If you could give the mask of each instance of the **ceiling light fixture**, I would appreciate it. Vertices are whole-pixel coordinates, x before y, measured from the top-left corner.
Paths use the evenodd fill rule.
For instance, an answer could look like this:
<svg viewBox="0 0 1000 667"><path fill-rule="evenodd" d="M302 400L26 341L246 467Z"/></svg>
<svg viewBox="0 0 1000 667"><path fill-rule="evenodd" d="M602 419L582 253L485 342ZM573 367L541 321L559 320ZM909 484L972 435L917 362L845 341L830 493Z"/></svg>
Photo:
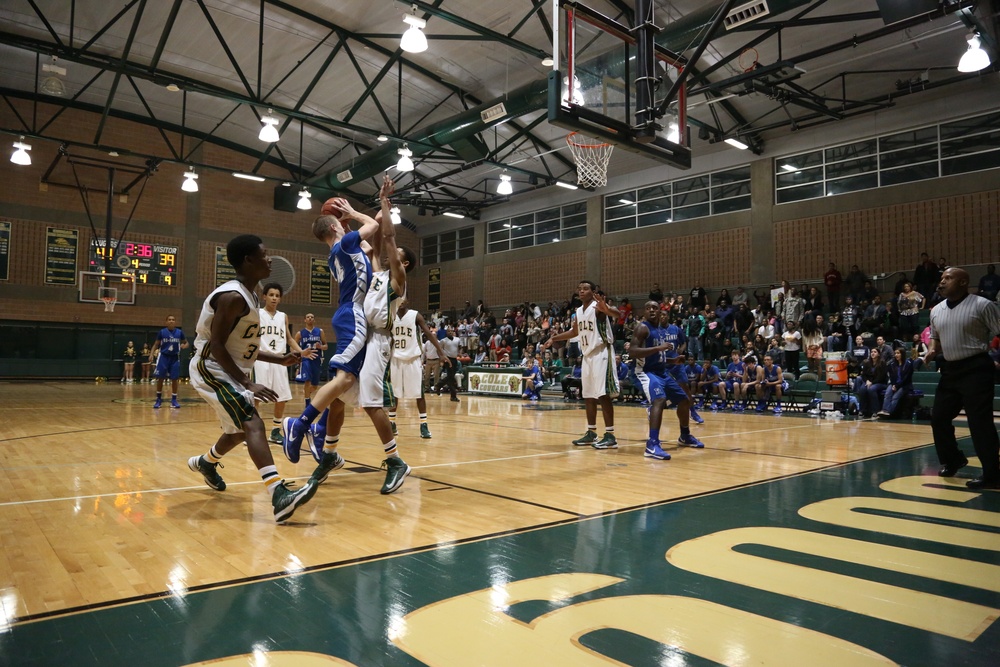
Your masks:
<svg viewBox="0 0 1000 667"><path fill-rule="evenodd" d="M259 140L264 142L271 143L279 141L280 137L277 129L278 119L272 116L273 111L269 109L267 114L261 118L262 127L258 136Z"/></svg>
<svg viewBox="0 0 1000 667"><path fill-rule="evenodd" d="M738 138L734 138L730 137L725 139L724 142L736 148L741 150L745 150L749 149L749 145Z"/></svg>
<svg viewBox="0 0 1000 667"><path fill-rule="evenodd" d="M463 219L466 217L462 214L461 214L449 211L444 211L442 215L458 219Z"/></svg>
<svg viewBox="0 0 1000 667"><path fill-rule="evenodd" d="M377 136L377 140L382 143L388 142L388 138L386 135L382 134Z"/></svg>
<svg viewBox="0 0 1000 667"><path fill-rule="evenodd" d="M577 190L578 186L577 185L561 181L556 181L555 184L560 187L571 190Z"/></svg>
<svg viewBox="0 0 1000 667"><path fill-rule="evenodd" d="M253 174L249 174L238 172L233 172L232 175L237 178L259 182L263 182L267 179Z"/></svg>
<svg viewBox="0 0 1000 667"><path fill-rule="evenodd" d="M400 43L400 48L409 53L419 53L427 50L428 46L426 37L422 31L426 26L426 21L416 16L417 6L413 5L413 14L405 15L402 20L410 26L402 35Z"/></svg>
<svg viewBox="0 0 1000 667"><path fill-rule="evenodd" d="M497 187L497 193L501 195L510 195L513 193L513 189L510 176L505 173L500 175L500 182Z"/></svg>
<svg viewBox="0 0 1000 667"><path fill-rule="evenodd" d="M410 159L413 152L408 149L407 144L404 143L402 147L397 150L397 152L400 157L396 165L397 170L404 172L409 172L414 170L414 162Z"/></svg>
<svg viewBox="0 0 1000 667"><path fill-rule="evenodd" d="M181 188L184 192L193 193L199 191L199 187L197 182L198 176L192 166L189 171L184 174L184 181L182 184Z"/></svg>
<svg viewBox="0 0 1000 667"><path fill-rule="evenodd" d="M51 63L46 63L42 65L42 69L46 74L39 87L40 92L48 95L57 96L63 96L66 92L64 83L60 77L65 76L67 72L65 68L57 65L57 57L53 55Z"/></svg>
<svg viewBox="0 0 1000 667"><path fill-rule="evenodd" d="M981 39L977 33L970 33L967 37L969 49L962 56L958 65L958 71L965 73L970 73L979 71L991 65L989 56L981 46Z"/></svg>
<svg viewBox="0 0 1000 667"><path fill-rule="evenodd" d="M301 210L309 210L312 208L311 197L311 193L306 189L304 188L300 190L298 195L299 199L297 203L297 208Z"/></svg>
<svg viewBox="0 0 1000 667"><path fill-rule="evenodd" d="M31 166L31 156L26 152L31 150L31 146L23 142L24 138L22 135L17 142L12 143L15 150L10 157L10 161L16 165L27 166Z"/></svg>
<svg viewBox="0 0 1000 667"><path fill-rule="evenodd" d="M170 91L171 92L178 92L181 90L179 86L175 83L170 83L165 86L166 90Z"/></svg>
<svg viewBox="0 0 1000 667"><path fill-rule="evenodd" d="M550 67L554 65L554 59L550 57L547 57L542 59L541 64L546 67Z"/></svg>
<svg viewBox="0 0 1000 667"><path fill-rule="evenodd" d="M399 208L394 206L390 210L390 218L393 225L400 225L402 221Z"/></svg>

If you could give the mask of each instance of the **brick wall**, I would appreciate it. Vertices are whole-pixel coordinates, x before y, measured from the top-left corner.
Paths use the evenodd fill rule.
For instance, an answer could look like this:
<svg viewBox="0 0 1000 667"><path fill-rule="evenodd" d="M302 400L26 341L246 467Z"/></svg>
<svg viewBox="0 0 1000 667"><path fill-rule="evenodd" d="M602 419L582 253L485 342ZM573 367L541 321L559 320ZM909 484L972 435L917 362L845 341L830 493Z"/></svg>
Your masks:
<svg viewBox="0 0 1000 667"><path fill-rule="evenodd" d="M775 224L775 265L777 275L793 281L818 278L832 260L845 275L852 264L856 264L869 275L902 269L910 273L918 262L920 253L928 252L935 261L940 257L957 266L995 262L1000 256L1000 189L780 222Z"/></svg>
<svg viewBox="0 0 1000 667"><path fill-rule="evenodd" d="M488 266L485 273L485 294L481 297L474 295L467 297L473 302L482 297L488 306L495 304L512 304L527 301L533 302L564 301L570 297L582 279L587 279L585 268L586 252L572 252L536 260L516 261ZM451 280L451 276L442 271L442 281Z"/></svg>

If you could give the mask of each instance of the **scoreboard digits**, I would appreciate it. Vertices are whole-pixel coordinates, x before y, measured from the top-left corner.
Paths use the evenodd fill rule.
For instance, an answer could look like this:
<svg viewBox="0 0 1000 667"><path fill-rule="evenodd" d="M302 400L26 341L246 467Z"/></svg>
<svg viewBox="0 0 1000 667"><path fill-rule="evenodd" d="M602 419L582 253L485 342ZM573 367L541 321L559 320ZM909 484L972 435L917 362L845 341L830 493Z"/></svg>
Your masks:
<svg viewBox="0 0 1000 667"><path fill-rule="evenodd" d="M109 245L106 239L95 239L90 248L89 271L106 271L112 274L123 274L134 275L137 283L144 284L173 286L176 281L176 262L178 247L125 241L120 244L113 238ZM110 260L109 265L105 269L105 259ZM122 256L127 258L127 262L121 260Z"/></svg>

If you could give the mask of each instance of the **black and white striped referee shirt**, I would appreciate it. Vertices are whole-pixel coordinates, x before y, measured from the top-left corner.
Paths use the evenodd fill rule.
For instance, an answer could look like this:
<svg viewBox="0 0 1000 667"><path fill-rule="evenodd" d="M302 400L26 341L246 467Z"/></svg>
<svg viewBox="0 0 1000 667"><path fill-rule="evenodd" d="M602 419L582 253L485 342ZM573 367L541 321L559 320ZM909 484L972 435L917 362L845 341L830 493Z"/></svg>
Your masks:
<svg viewBox="0 0 1000 667"><path fill-rule="evenodd" d="M956 305L951 308L946 300L933 307L930 316L931 338L939 341L939 345L944 357L948 361L957 361L986 353L992 336L1000 331L1000 306L996 303L979 296L970 294Z"/></svg>

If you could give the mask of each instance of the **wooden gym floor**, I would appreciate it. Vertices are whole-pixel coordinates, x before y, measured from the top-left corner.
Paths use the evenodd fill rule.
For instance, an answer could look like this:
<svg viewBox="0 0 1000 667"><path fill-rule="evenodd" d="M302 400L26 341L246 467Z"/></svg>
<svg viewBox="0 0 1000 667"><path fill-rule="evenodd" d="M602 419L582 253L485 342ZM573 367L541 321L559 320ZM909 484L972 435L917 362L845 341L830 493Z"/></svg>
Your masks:
<svg viewBox="0 0 1000 667"><path fill-rule="evenodd" d="M0 665L419 665L444 666L806 664L1000 665L1000 492L969 493L960 480L938 479L928 424L826 421L801 415L705 414L706 424L693 427L705 450L672 447L673 461L643 458L646 412L637 406L616 407L618 451L598 451L570 444L586 426L582 405L549 399L533 405L507 398L427 396L433 440L419 440L416 406L405 402L398 418L400 454L415 470L398 493L381 497L380 446L364 413L349 414L340 449L348 462L286 526L274 526L268 497L246 453L237 449L224 459L225 493L213 492L186 465L187 457L205 452L218 436L216 418L187 385L181 385L182 409L152 410L152 386L66 382L0 382ZM304 480L315 466L308 454L294 466L272 447L279 473ZM664 413L663 442L677 440L675 414ZM286 413L301 410L301 388Z"/></svg>

